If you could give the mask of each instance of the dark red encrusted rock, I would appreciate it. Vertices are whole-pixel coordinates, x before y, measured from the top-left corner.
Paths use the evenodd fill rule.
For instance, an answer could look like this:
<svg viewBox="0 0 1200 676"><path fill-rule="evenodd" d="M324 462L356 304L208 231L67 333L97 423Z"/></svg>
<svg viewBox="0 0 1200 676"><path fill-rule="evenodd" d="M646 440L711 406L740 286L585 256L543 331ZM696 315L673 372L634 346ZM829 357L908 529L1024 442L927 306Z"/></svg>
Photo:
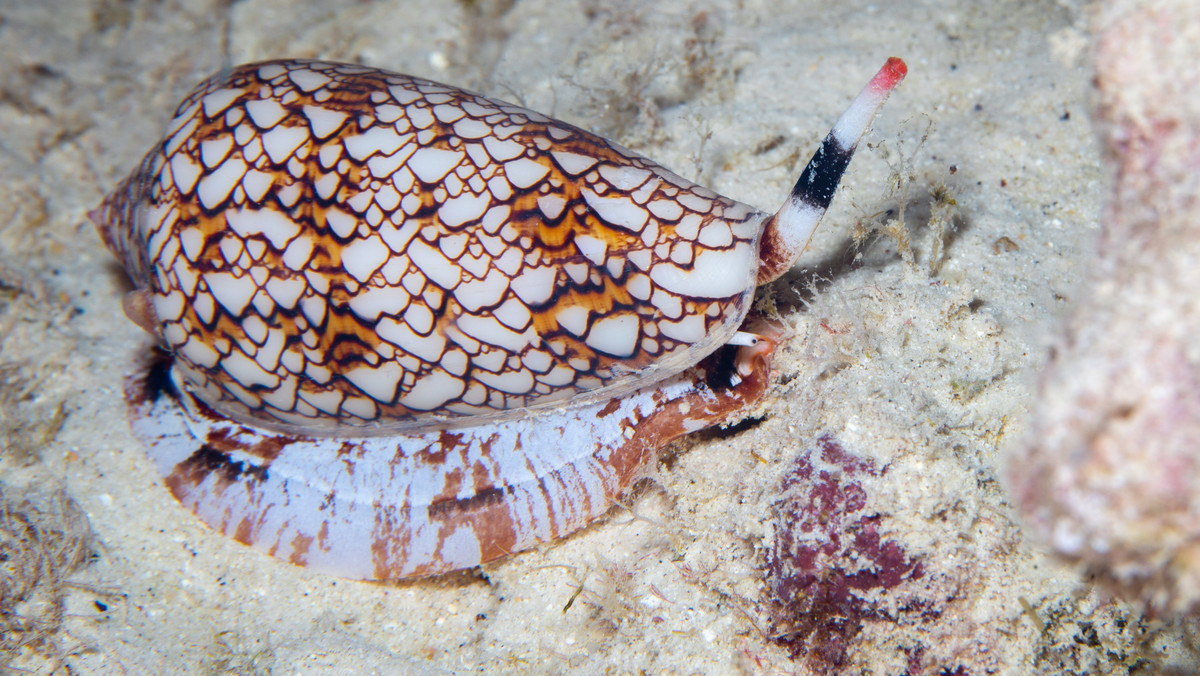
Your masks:
<svg viewBox="0 0 1200 676"><path fill-rule="evenodd" d="M800 456L780 485L784 498L777 505L776 539L766 558L765 575L775 615L772 633L777 643L787 648L793 658L803 658L814 670L830 674L845 665L856 638L867 622L896 622L898 613L925 612L921 603L889 603L886 596L911 581L920 579L924 573L922 564L909 556L898 542L885 537L886 528L880 528L886 516L871 508L870 495L862 480L882 476L887 468L846 452L831 435L820 436L816 449Z"/></svg>

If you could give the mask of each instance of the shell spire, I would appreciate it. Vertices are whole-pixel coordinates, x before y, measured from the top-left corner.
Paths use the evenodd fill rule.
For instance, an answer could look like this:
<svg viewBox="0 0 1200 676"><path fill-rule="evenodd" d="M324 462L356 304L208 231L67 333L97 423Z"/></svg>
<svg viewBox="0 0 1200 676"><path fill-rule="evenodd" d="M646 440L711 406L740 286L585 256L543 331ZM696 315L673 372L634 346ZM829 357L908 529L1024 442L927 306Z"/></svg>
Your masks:
<svg viewBox="0 0 1200 676"><path fill-rule="evenodd" d="M840 117L805 168L784 205L768 222L763 233L760 254L762 262L757 275L759 285L776 280L787 271L806 247L830 203L838 185L854 154L859 140L891 92L907 76L907 66L902 59L892 56L863 89Z"/></svg>

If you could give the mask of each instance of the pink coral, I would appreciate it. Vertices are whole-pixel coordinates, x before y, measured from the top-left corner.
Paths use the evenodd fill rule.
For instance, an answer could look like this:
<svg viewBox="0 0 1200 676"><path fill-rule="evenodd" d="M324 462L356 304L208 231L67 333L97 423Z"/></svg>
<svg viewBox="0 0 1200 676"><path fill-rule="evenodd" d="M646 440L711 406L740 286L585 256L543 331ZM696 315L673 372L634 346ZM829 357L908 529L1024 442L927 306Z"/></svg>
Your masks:
<svg viewBox="0 0 1200 676"><path fill-rule="evenodd" d="M1042 381L1029 442L1012 460L1010 474L1018 503L1033 531L1062 555L1085 564L1090 573L1113 589L1160 611L1188 612L1200 609L1200 264L1200 70L1200 13L1186 0L1121 1L1102 7L1095 56L1099 104L1097 118L1113 179L1086 294L1067 325Z"/></svg>

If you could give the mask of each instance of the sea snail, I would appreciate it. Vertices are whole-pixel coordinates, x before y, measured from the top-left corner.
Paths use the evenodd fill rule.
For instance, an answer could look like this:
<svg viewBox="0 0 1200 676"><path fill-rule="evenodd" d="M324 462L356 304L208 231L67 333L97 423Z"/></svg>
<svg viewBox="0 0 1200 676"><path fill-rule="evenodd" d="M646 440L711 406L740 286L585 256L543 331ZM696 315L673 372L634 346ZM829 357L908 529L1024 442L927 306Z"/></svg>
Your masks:
<svg viewBox="0 0 1200 676"><path fill-rule="evenodd" d="M124 303L127 315L157 338L167 354L126 385L132 424L175 497L209 526L275 557L349 578L390 579L435 574L474 566L578 530L602 514L642 475L659 447L683 434L734 418L763 395L776 333L744 326L756 285L778 278L805 248L872 116L906 74L904 61L892 57L842 115L802 174L783 208L773 216L705 189L603 138L521 107L430 81L357 65L287 59L244 65L205 80L180 104L165 136L90 217L134 284Z"/></svg>

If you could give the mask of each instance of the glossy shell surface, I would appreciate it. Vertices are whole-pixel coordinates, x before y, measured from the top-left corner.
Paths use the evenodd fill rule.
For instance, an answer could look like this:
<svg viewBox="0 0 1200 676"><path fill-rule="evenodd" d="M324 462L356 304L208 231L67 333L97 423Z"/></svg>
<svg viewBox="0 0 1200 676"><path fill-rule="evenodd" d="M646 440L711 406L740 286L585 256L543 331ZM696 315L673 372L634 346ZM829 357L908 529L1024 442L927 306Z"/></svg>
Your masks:
<svg viewBox="0 0 1200 676"><path fill-rule="evenodd" d="M765 214L710 192L600 137L529 110L429 81L358 66L308 61L250 64L201 84L181 103L163 141L107 203L108 220L126 223L110 239L153 308L158 331L188 386L214 410L233 419L306 434L374 434L441 427L550 403L613 396L689 367L727 341L746 315L758 261L757 240Z"/></svg>

